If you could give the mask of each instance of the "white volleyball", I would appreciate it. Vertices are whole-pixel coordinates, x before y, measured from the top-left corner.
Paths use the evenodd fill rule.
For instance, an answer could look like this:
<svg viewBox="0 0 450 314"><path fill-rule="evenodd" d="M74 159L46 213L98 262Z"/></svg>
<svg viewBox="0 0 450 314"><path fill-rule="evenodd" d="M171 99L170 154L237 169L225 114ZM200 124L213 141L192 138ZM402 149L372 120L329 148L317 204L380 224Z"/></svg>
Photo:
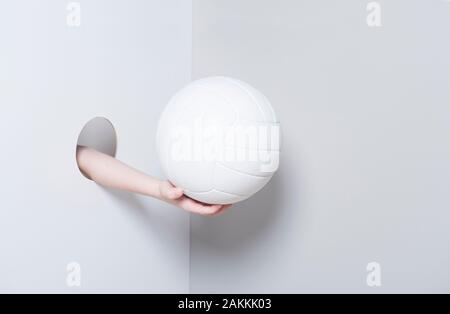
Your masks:
<svg viewBox="0 0 450 314"><path fill-rule="evenodd" d="M170 182L183 189L186 195L198 201L210 204L231 204L247 199L265 186L278 168L280 145L280 127L274 111L268 99L260 92L242 81L225 77L212 77L195 81L184 88L173 97L161 115L157 132L157 148L160 161L164 172Z"/></svg>

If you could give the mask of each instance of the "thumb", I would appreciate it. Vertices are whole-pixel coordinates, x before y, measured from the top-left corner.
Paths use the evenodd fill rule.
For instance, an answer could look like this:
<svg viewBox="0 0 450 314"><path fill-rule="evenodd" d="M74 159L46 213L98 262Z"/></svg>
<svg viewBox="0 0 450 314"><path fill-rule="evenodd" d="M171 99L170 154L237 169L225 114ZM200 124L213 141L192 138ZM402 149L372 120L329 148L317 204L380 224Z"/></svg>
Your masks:
<svg viewBox="0 0 450 314"><path fill-rule="evenodd" d="M183 190L172 185L170 182L166 181L161 184L160 190L163 197L170 200L175 200L179 198L183 195Z"/></svg>

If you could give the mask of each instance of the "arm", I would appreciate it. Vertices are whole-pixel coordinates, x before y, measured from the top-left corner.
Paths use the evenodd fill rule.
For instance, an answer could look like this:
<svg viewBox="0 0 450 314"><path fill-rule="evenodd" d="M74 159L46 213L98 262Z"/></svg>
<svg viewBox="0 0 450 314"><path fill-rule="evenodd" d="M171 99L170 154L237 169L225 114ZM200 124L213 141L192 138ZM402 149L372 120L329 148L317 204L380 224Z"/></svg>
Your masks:
<svg viewBox="0 0 450 314"><path fill-rule="evenodd" d="M88 177L97 183L103 186L153 197L171 204L190 212L205 215L214 215L219 213L230 207L230 205L213 205L203 204L187 197L183 194L183 190L174 186L169 181L162 181L152 177L130 167L116 159L110 156L86 147L78 146L76 155L78 164L81 171Z"/></svg>

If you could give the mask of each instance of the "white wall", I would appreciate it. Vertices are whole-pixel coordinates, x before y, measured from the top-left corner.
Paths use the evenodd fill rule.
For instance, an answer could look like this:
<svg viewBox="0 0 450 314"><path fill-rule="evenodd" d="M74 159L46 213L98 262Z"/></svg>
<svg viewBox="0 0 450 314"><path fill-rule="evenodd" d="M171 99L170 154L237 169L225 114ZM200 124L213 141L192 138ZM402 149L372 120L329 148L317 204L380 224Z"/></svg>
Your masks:
<svg viewBox="0 0 450 314"><path fill-rule="evenodd" d="M78 135L85 123L95 116L103 116L113 121L118 135L118 157L147 172L160 175L154 144L156 122L162 109L174 92L190 81L191 72L191 1L183 0L81 1L81 27L72 29L66 25L66 1L34 0L2 1L0 8L0 144L1 197L0 212L0 292L187 292L189 256L188 214L150 199L105 190L84 178L78 171L75 160L75 147ZM79 262L82 272L80 289L66 286L66 265L71 262Z"/></svg>
<svg viewBox="0 0 450 314"><path fill-rule="evenodd" d="M366 23L366 1L356 0L194 0L194 78L220 74L245 80L262 90L272 101L283 127L283 147L280 172L264 190L253 198L237 206L228 214L214 220L198 217L191 219L191 292L368 292L450 292L450 210L450 148L449 144L450 124L450 3L437 0L379 0L382 8L382 28L369 28ZM381 264L382 284L381 288L369 288L366 283L366 265L374 261Z"/></svg>
<svg viewBox="0 0 450 314"><path fill-rule="evenodd" d="M359 0L194 0L194 38L191 33L192 11L190 0L81 0L81 28L66 26L66 1L13 0L0 4L0 174L0 292L216 292L450 292L450 232L449 165L450 99L450 4L437 0L382 0L382 28L369 28L366 23L366 2ZM263 191L219 218L192 217L190 236L188 214L151 199L105 190L81 176L75 162L75 144L83 125L97 115L112 120L118 135L118 157L142 170L160 176L154 144L156 120L171 95L191 79L192 41L195 78L211 75L231 75L259 87L272 101L283 126L283 149L280 171ZM382 288L366 287L366 265L374 260L382 265ZM81 288L68 288L66 265L71 262L81 264Z"/></svg>

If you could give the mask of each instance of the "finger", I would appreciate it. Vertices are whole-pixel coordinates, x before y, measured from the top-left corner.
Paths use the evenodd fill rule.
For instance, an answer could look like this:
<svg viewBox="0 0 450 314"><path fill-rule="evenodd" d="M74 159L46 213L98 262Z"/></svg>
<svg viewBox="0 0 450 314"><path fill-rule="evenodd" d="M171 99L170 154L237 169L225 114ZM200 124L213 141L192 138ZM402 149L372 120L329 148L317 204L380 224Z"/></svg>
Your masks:
<svg viewBox="0 0 450 314"><path fill-rule="evenodd" d="M223 205L216 204L218 205L216 205L202 204L203 208L203 212L202 215L211 216L217 216L223 213L232 206L231 204Z"/></svg>
<svg viewBox="0 0 450 314"><path fill-rule="evenodd" d="M183 195L183 190L180 188L173 186L170 182L166 181L161 184L161 194L162 194L164 198L171 200L175 200L179 198Z"/></svg>
<svg viewBox="0 0 450 314"><path fill-rule="evenodd" d="M172 187L168 192L168 198L172 200L174 200L178 199L183 196L183 192L184 193L182 189L177 187Z"/></svg>
<svg viewBox="0 0 450 314"><path fill-rule="evenodd" d="M195 213L203 215L211 215L215 213L219 210L221 209L221 205L205 205L195 201L189 198L185 198L182 202L182 207L186 210Z"/></svg>

